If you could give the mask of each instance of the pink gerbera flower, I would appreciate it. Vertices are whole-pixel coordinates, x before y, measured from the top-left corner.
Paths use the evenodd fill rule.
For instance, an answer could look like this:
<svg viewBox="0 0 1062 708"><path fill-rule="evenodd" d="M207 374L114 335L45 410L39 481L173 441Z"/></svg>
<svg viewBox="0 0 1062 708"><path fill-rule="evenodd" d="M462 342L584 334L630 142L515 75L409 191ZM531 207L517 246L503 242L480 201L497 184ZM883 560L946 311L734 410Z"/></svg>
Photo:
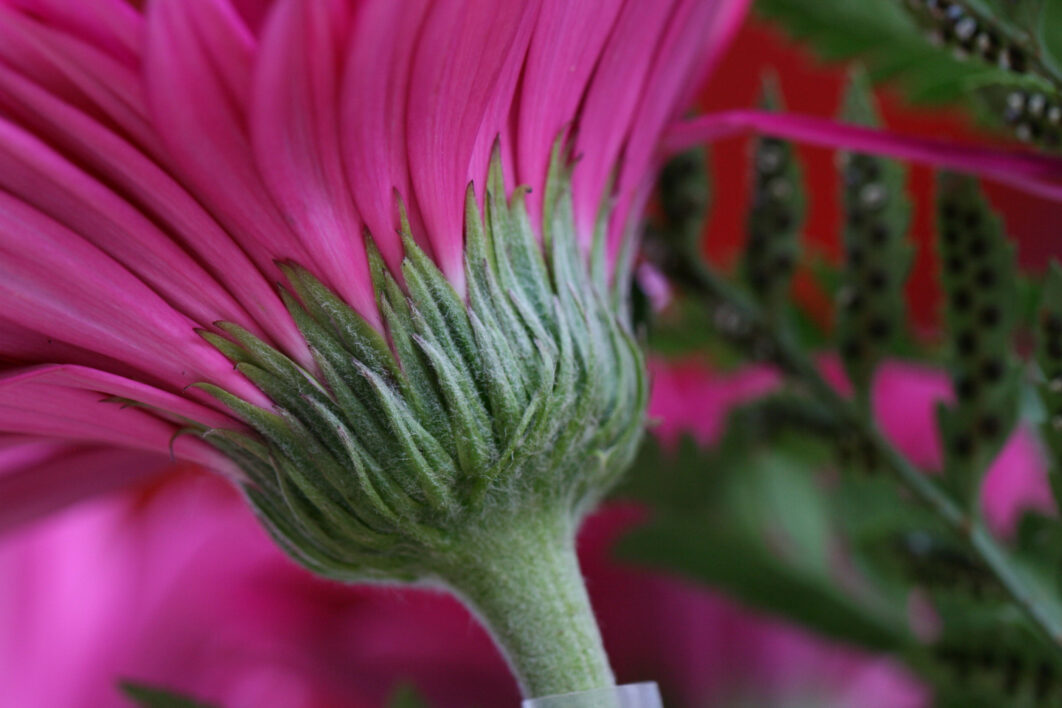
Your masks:
<svg viewBox="0 0 1062 708"><path fill-rule="evenodd" d="M275 263L292 260L310 271L371 324L381 328L363 235L367 233L395 274L403 258L396 194L408 212L412 235L459 292L464 292L464 190L471 181L482 205L491 149L498 137L510 184L528 184L531 217L538 227L553 142L565 133L580 161L573 173L573 205L581 242L588 246L603 199L616 199L608 237L613 255L619 250L631 208L652 173L658 136L742 18L745 2L484 3L480 2L278 2L257 35L227 0L153 2L142 12L119 0L70 3L39 0L6 0L0 4L0 310L0 356L11 362L0 389L0 429L15 434L110 445L193 460L236 475L231 461L194 437L176 437L182 424L161 418L159 410L213 427L236 425L228 410L190 384L207 381L263 406L267 400L195 331L220 320L237 323L308 368L313 364L305 343L273 284L285 279ZM101 394L145 404L149 409L100 404ZM50 482L37 491L65 499L69 492ZM19 504L3 503L0 516L24 514Z"/></svg>
<svg viewBox="0 0 1062 708"><path fill-rule="evenodd" d="M279 0L254 29L228 0L156 0L141 11L122 1L2 0L0 18L0 356L12 363L0 378L0 430L7 434L0 523L8 525L71 499L72 486L56 478L61 464L137 464L146 472L170 455L218 469L239 484L279 543L303 564L330 577L417 580L446 584L479 611L513 664L528 695L607 686L612 681L571 548L576 524L627 464L640 435L646 399L644 363L627 327L626 293L635 228L658 161L657 140L741 20L748 0L481 2L477 0ZM101 490L127 480L109 473L90 478Z"/></svg>
<svg viewBox="0 0 1062 708"><path fill-rule="evenodd" d="M623 0L508 2L477 0L278 0L254 29L228 0L154 0L142 11L121 0L0 0L0 357L11 364L0 375L0 465L0 527L81 495L127 481L116 474L85 475L95 464L134 464L148 472L169 455L216 469L239 484L279 543L302 563L330 577L428 581L447 584L479 611L508 655L529 695L592 688L612 683L572 550L575 525L629 462L641 432L646 399L645 366L626 317L627 287L635 236L666 132L743 17L748 0ZM776 124L752 112L691 123L667 134L673 147L748 125L815 139L883 146L880 136L794 120ZM1056 161L984 155L972 166L1039 185L1059 175ZM906 155L971 163L934 145L906 143ZM57 477L63 459L76 484Z"/></svg>

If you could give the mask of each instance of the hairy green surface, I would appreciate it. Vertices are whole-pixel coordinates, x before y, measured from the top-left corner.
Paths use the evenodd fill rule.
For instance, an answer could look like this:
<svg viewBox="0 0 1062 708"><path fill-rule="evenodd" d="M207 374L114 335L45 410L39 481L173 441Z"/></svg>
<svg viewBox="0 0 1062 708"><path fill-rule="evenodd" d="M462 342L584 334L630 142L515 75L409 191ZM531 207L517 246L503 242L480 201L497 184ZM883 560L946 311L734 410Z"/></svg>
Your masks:
<svg viewBox="0 0 1062 708"><path fill-rule="evenodd" d="M507 201L499 158L495 157L488 186L485 213L481 215L471 186L466 197L466 298L459 295L404 227L406 256L400 284L371 249L370 266L388 341L309 273L292 262L282 266L294 292L281 295L314 356L316 371L308 371L234 323L217 323L222 333L201 333L276 404L269 411L212 386L203 385L254 431L250 434L221 428L202 435L237 462L248 476L242 490L278 543L299 562L321 575L342 580L380 580L437 583L451 588L484 618L530 696L610 686L612 680L574 556L573 538L580 519L618 479L633 455L642 432L647 396L646 363L627 322L628 278L610 274L604 244L606 213L601 219L589 258L576 241L567 168L555 157L547 189L541 243L532 229L520 189Z"/></svg>
<svg viewBox="0 0 1062 708"><path fill-rule="evenodd" d="M252 436L227 430L210 430L204 436L239 462L250 478L244 490L276 537L300 562L325 575L342 579L415 579L435 574L447 555L490 527L506 525L513 516L544 509L577 519L610 487L627 462L639 437L647 392L643 360L604 277L593 279L590 271L605 272L603 264L588 263L576 244L565 174L556 169L544 249L533 234L520 191L507 204L500 169L495 163L485 216L479 213L471 189L468 194L466 248L467 301L459 295L407 233L402 287L373 252L372 267L380 308L393 346L311 275L293 263L283 267L295 292L284 299L313 353L319 372L309 372L234 324L217 325L230 336L202 333L277 404L274 410L261 409L213 387L205 386L258 433Z"/></svg>

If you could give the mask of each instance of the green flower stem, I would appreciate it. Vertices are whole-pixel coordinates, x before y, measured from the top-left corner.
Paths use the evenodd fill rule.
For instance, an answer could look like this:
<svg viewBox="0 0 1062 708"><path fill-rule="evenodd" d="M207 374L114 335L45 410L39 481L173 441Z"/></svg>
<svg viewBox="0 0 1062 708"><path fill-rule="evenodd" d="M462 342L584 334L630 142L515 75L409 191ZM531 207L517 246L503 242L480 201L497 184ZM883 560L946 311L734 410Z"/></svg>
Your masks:
<svg viewBox="0 0 1062 708"><path fill-rule="evenodd" d="M575 555L573 527L566 514L542 513L536 516L513 518L503 527L478 529L463 545L467 550L448 563L449 570L441 573L444 581L477 613L507 659L526 698L613 687L615 683Z"/></svg>
<svg viewBox="0 0 1062 708"><path fill-rule="evenodd" d="M936 482L915 467L885 439L872 418L838 393L825 380L796 344L783 333L773 328L755 303L751 302L708 268L657 243L647 251L671 280L705 302L710 308L727 307L745 322L740 336L732 337L738 345L763 352L788 376L800 382L842 422L856 430L870 441L891 470L916 497L952 528L990 570L1015 603L1056 649L1062 652L1062 617L1015 561L1009 552L998 543L980 519L961 508Z"/></svg>

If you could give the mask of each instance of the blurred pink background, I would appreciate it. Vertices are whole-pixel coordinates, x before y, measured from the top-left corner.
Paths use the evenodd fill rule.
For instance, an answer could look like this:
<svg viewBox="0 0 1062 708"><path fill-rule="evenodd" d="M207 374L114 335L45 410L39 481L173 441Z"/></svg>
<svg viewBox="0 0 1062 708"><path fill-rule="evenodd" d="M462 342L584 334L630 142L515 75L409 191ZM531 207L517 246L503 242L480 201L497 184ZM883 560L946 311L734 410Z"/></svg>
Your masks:
<svg viewBox="0 0 1062 708"><path fill-rule="evenodd" d="M184 466L122 493L88 501L0 539L0 708L99 708L127 705L114 688L119 678L157 684L232 708L380 707L398 684L411 682L437 707L517 705L516 687L487 637L461 607L441 594L420 590L348 587L315 579L286 559L265 536L238 495L221 480ZM589 520L580 539L584 568L614 666L621 681L657 680L672 708L738 705L912 708L926 703L924 689L889 660L855 653L749 611L708 590L621 564L610 556L611 542L643 517L638 508L614 505ZM780 72L788 107L801 112L833 114L844 72L821 66L773 32L755 24L745 30L703 98L705 108L747 106L755 102L759 74L768 63ZM706 444L714 440L730 406L770 389L775 377L759 369L726 376L707 373L698 363L654 364L655 389L651 414L660 421L654 433L668 441L687 429ZM890 363L876 381L875 408L887 433L915 462L930 469L940 465L940 442L931 421L932 404L951 395L940 372ZM1021 507L1051 509L1039 447L1028 431L1019 431L1009 442L985 484L985 505L996 532L1008 534ZM719 263L733 262L743 238L742 215L748 192L745 175L748 140L731 140L714 150L717 190L707 250ZM1039 269L1058 246L1045 235L1045 224L1058 221L1059 207L994 187L990 196L1006 213L1025 265ZM914 319L928 332L936 322L935 258L929 245L931 173L916 168L910 185L916 198L915 235L921 250L910 293ZM831 153L801 148L814 191L808 233L824 252L837 256L837 190ZM975 135L967 122L955 114L910 110L888 97L885 110L891 125L913 133ZM823 297L805 277L799 285L800 301L828 318Z"/></svg>

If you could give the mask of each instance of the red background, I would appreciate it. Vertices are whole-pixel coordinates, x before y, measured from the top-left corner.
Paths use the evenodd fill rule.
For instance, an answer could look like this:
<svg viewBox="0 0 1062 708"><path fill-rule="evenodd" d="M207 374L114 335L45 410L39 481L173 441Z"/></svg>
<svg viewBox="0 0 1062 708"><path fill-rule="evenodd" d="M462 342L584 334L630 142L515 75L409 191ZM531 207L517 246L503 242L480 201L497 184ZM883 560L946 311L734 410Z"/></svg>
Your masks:
<svg viewBox="0 0 1062 708"><path fill-rule="evenodd" d="M786 38L779 29L753 20L744 27L700 97L700 108L709 111L757 106L764 72L778 75L787 111L825 116L836 116L846 79L846 65L817 60L807 47ZM706 252L716 262L728 267L738 259L745 236L745 212L749 199L749 159L752 138L740 137L714 143L711 153L713 176L713 206L705 243ZM1003 213L1009 234L1018 245L1019 260L1025 269L1041 271L1052 255L1062 255L1062 205L995 184L985 184L991 202ZM925 166L910 167L908 188L914 204L911 237L917 246L916 262L909 284L912 322L922 331L931 330L938 320L939 294L936 282L937 261L933 245L933 170ZM839 185L833 150L798 145L798 153L808 186L809 209L805 226L805 252L816 251L836 260L840 253L840 224ZM896 132L1003 145L1014 144L977 127L961 108L914 106L904 101L901 92L888 86L877 91L887 128ZM796 298L821 318L829 318L830 304L806 271L797 278Z"/></svg>

